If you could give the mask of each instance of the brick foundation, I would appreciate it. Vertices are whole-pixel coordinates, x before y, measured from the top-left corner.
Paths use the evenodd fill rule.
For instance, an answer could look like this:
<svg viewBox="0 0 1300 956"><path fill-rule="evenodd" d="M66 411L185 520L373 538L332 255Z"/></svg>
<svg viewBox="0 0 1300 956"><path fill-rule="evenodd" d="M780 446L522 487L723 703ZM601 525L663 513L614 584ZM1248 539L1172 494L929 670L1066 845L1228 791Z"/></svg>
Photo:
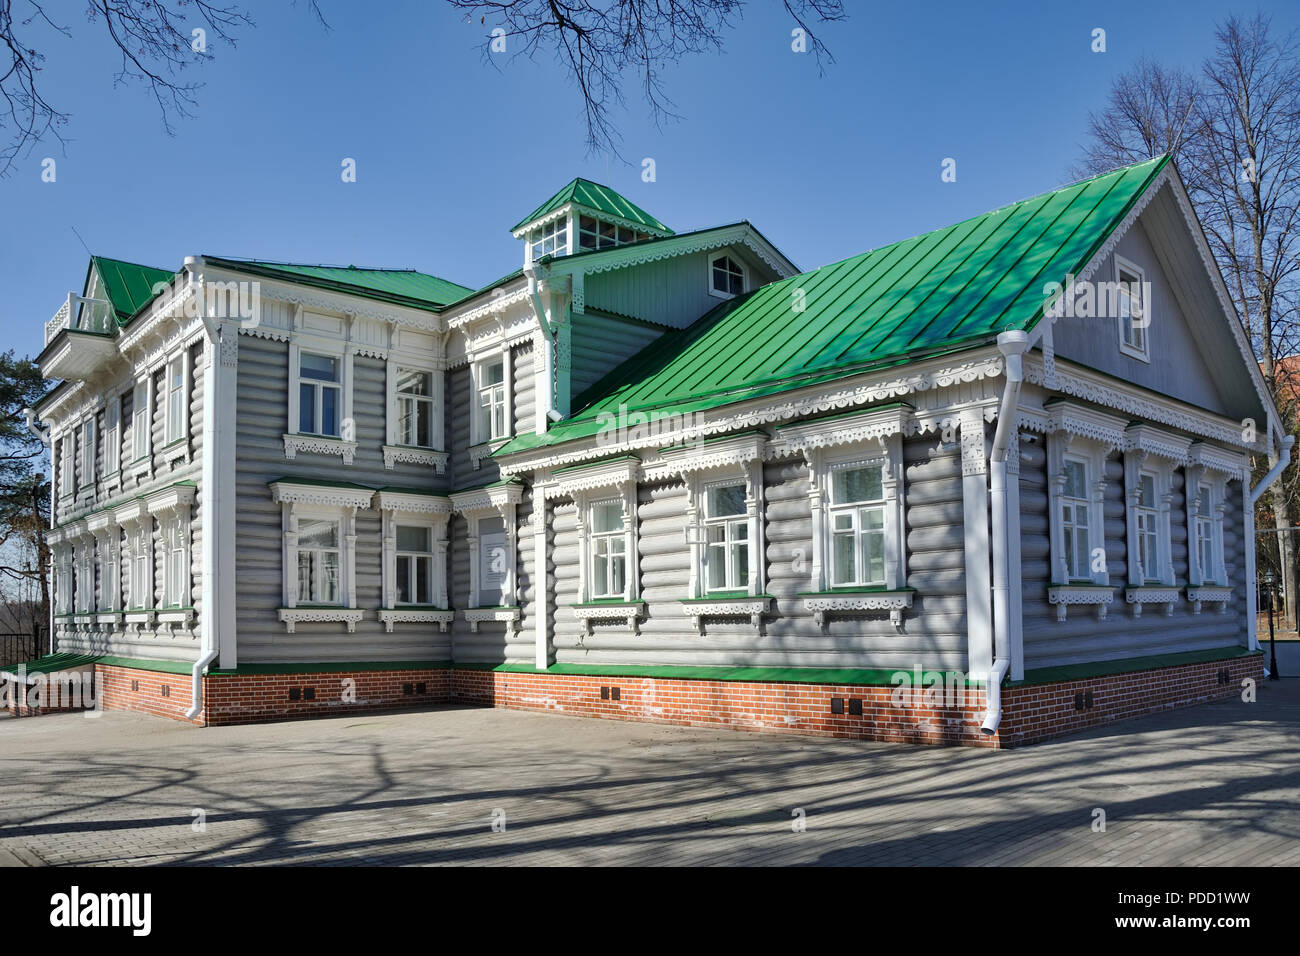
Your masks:
<svg viewBox="0 0 1300 956"><path fill-rule="evenodd" d="M456 668L314 671L280 674L211 674L204 677L204 709L193 722L202 725L251 723L455 702L590 717L919 744L954 744L1002 748L1018 746L1137 716L1239 695L1243 678L1262 679L1262 654L1068 680L1010 686L1003 689L1003 718L997 735L979 733L986 706L982 687L902 691L892 686L878 686L496 671ZM189 675L96 663L106 709L132 710L180 720L191 705Z"/></svg>

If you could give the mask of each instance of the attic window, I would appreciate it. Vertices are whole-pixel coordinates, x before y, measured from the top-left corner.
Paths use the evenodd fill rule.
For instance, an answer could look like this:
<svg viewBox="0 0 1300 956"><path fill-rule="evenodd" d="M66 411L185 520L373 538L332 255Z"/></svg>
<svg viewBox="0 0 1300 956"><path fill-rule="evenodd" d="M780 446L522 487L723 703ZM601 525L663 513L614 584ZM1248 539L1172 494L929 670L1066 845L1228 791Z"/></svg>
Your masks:
<svg viewBox="0 0 1300 956"><path fill-rule="evenodd" d="M587 215L579 215L578 220L579 251L589 251L612 248L616 246L641 241L652 237L648 234L636 231L630 228L601 220Z"/></svg>
<svg viewBox="0 0 1300 956"><path fill-rule="evenodd" d="M721 255L712 259L710 265L710 294L721 297L730 298L740 294L744 291L745 274L742 266L729 255Z"/></svg>
<svg viewBox="0 0 1300 956"><path fill-rule="evenodd" d="M1145 281L1143 272L1139 267L1116 256L1116 311L1118 316L1121 353L1149 362L1149 350L1148 333L1150 322L1148 295L1149 285Z"/></svg>
<svg viewBox="0 0 1300 956"><path fill-rule="evenodd" d="M533 230L529 236L531 261L536 261L546 256L563 256L568 254L568 221L566 217L561 217L548 226Z"/></svg>

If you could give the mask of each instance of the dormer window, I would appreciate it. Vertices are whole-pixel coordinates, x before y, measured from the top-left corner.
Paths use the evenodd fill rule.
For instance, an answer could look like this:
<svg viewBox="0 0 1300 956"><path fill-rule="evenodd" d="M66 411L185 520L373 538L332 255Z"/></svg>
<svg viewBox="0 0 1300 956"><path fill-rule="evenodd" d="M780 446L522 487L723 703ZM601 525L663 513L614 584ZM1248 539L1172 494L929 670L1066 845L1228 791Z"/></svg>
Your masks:
<svg viewBox="0 0 1300 956"><path fill-rule="evenodd" d="M568 254L568 217L561 217L552 223L532 231L529 236L531 261L536 261L546 256L563 256Z"/></svg>
<svg viewBox="0 0 1300 956"><path fill-rule="evenodd" d="M610 248L651 238L649 234L636 231L627 227L600 220L594 217L580 214L578 218L579 224L578 234L580 251L590 251Z"/></svg>
<svg viewBox="0 0 1300 956"><path fill-rule="evenodd" d="M1144 361L1149 361L1148 331L1150 326L1149 304L1147 300L1147 284L1142 270L1132 263L1116 256L1116 282L1115 299L1119 325L1120 349L1122 353Z"/></svg>
<svg viewBox="0 0 1300 956"><path fill-rule="evenodd" d="M725 254L714 257L710 262L710 280L709 291L711 295L726 298L731 298L744 292L745 274L743 266L731 256Z"/></svg>

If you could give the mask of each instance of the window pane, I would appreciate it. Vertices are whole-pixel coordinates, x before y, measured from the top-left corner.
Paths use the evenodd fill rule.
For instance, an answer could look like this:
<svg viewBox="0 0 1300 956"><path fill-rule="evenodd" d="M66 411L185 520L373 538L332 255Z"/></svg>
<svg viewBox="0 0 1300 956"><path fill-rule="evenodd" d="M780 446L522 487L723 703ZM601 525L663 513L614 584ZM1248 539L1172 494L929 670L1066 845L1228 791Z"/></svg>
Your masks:
<svg viewBox="0 0 1300 956"><path fill-rule="evenodd" d="M629 243L634 241L634 232L626 227L618 226L617 241L621 244Z"/></svg>
<svg viewBox="0 0 1300 956"><path fill-rule="evenodd" d="M864 536L864 561L866 572L866 581L872 583L879 583L885 581L884 560L884 537L882 533L871 533Z"/></svg>
<svg viewBox="0 0 1300 956"><path fill-rule="evenodd" d="M339 358L304 352L300 356L300 378L331 382L338 382L338 372Z"/></svg>
<svg viewBox="0 0 1300 956"><path fill-rule="evenodd" d="M396 532L396 538L397 550L405 552L431 552L431 531L428 527L412 526L398 526Z"/></svg>
<svg viewBox="0 0 1300 956"><path fill-rule="evenodd" d="M408 556L397 556L396 565L397 602L403 604L415 603L412 594L412 558Z"/></svg>
<svg viewBox="0 0 1300 956"><path fill-rule="evenodd" d="M415 560L415 575L416 579L415 586L415 602L424 605L432 604L432 557L422 557Z"/></svg>
<svg viewBox="0 0 1300 956"><path fill-rule="evenodd" d="M298 601L307 602L312 601L311 585L313 574L313 560L314 552L306 551L299 551L298 558Z"/></svg>
<svg viewBox="0 0 1300 956"><path fill-rule="evenodd" d="M707 496L707 513L709 517L718 517L745 514L745 487L741 485L709 488Z"/></svg>
<svg viewBox="0 0 1300 956"><path fill-rule="evenodd" d="M484 387L503 383L504 379L503 362L497 362L482 368L480 385Z"/></svg>
<svg viewBox="0 0 1300 956"><path fill-rule="evenodd" d="M320 434L335 436L339 435L338 403L339 389L331 387L321 387L321 429Z"/></svg>
<svg viewBox="0 0 1300 956"><path fill-rule="evenodd" d="M833 473L832 482L833 501L837 504L862 501L874 501L883 499L883 467L878 465L864 467L839 469Z"/></svg>
<svg viewBox="0 0 1300 956"><path fill-rule="evenodd" d="M414 443L421 446L428 447L432 445L432 406L430 402L416 402L416 415Z"/></svg>
<svg viewBox="0 0 1300 956"><path fill-rule="evenodd" d="M322 557L322 591L320 599L323 603L335 604L339 603L339 556L337 552L323 552Z"/></svg>
<svg viewBox="0 0 1300 956"><path fill-rule="evenodd" d="M399 368L397 380L397 391L407 394L426 396L432 395L432 377L431 373Z"/></svg>
<svg viewBox="0 0 1300 956"><path fill-rule="evenodd" d="M336 548L338 544L338 522L326 520L301 520L299 524L299 531L298 544L299 548Z"/></svg>
<svg viewBox="0 0 1300 956"><path fill-rule="evenodd" d="M1199 487L1199 494L1197 508L1197 514L1204 517L1210 517L1210 490L1208 486L1203 485Z"/></svg>
<svg viewBox="0 0 1300 956"><path fill-rule="evenodd" d="M315 433L315 401L316 387L308 384L301 384L299 401L300 409L298 431L308 433Z"/></svg>
<svg viewBox="0 0 1300 956"><path fill-rule="evenodd" d="M1140 498L1139 505L1146 507L1155 507L1155 503L1154 476L1143 474L1140 480Z"/></svg>
<svg viewBox="0 0 1300 956"><path fill-rule="evenodd" d="M623 512L621 504L614 502L596 504L593 508L593 531L597 533L606 532L615 532L624 530Z"/></svg>
<svg viewBox="0 0 1300 956"><path fill-rule="evenodd" d="M1064 473L1066 480L1063 493L1068 497L1083 499L1087 497L1086 492L1086 480L1084 467L1081 462L1067 460L1064 465Z"/></svg>
<svg viewBox="0 0 1300 956"><path fill-rule="evenodd" d="M716 544L712 540L707 549L706 559L707 587L711 590L718 590L726 587L726 549L725 544L722 540L722 528L717 528L718 533Z"/></svg>
<svg viewBox="0 0 1300 956"><path fill-rule="evenodd" d="M835 585L854 583L856 578L855 540L853 534L844 534L836 533L833 539L832 562L832 581Z"/></svg>

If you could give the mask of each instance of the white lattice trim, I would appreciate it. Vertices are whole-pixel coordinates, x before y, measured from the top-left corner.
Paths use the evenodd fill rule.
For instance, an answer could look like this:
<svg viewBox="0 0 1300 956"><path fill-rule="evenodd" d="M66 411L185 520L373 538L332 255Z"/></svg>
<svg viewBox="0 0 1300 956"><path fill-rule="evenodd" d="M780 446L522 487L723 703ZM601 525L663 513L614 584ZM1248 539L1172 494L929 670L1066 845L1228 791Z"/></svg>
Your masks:
<svg viewBox="0 0 1300 956"><path fill-rule="evenodd" d="M1050 431L1063 431L1067 434L1092 440L1113 449L1124 448L1127 421L1100 411L1064 401L1051 401L1044 406Z"/></svg>
<svg viewBox="0 0 1300 956"><path fill-rule="evenodd" d="M509 607L485 608L472 608L461 611L464 620L469 623L471 631L477 633L479 629L479 625L484 622L505 622L509 631L516 631L520 617L520 609L516 606Z"/></svg>
<svg viewBox="0 0 1300 956"><path fill-rule="evenodd" d="M409 446L401 446L383 445L383 452L384 465L386 469L392 470L397 463L423 464L433 466L439 475L445 474L447 469L448 456L447 452Z"/></svg>
<svg viewBox="0 0 1300 956"><path fill-rule="evenodd" d="M606 488L618 488L638 481L641 476L641 462L633 456L623 456L609 461L580 466L571 470L561 470L554 473L554 481L548 486L547 495L553 497L570 496L580 492Z"/></svg>
<svg viewBox="0 0 1300 956"><path fill-rule="evenodd" d="M507 506L519 503L522 499L523 485L516 480L509 480L480 488L455 493L450 496L453 511L467 517L502 512Z"/></svg>
<svg viewBox="0 0 1300 956"><path fill-rule="evenodd" d="M309 483L296 483L291 480L283 480L270 483L273 502L284 503L316 505L331 507L352 507L362 509L369 509L375 494L375 490L362 487L338 486Z"/></svg>
<svg viewBox="0 0 1300 956"><path fill-rule="evenodd" d="M1125 590L1125 599L1127 603L1133 606L1133 615L1135 619L1141 616L1143 605L1148 604L1161 604L1165 606L1165 616L1171 616L1175 605L1181 598L1181 590L1176 587L1160 587L1145 586L1141 587L1130 587Z"/></svg>
<svg viewBox="0 0 1300 956"><path fill-rule="evenodd" d="M358 443L329 437L285 433L283 438L285 458L294 460L299 452L340 456L345 464L352 464Z"/></svg>
<svg viewBox="0 0 1300 956"><path fill-rule="evenodd" d="M1125 450L1132 450L1164 458L1181 465L1188 463L1188 453L1192 443L1190 439L1144 425L1133 425L1125 430Z"/></svg>
<svg viewBox="0 0 1300 956"><path fill-rule="evenodd" d="M903 610L911 609L913 602L913 590L901 591L882 591L855 593L806 595L800 597L804 610L812 613L817 624L823 627L826 613L845 612L859 612L877 610L888 610L894 626L901 626Z"/></svg>
<svg viewBox="0 0 1300 956"><path fill-rule="evenodd" d="M1248 475L1249 461L1244 455L1198 442L1190 446L1188 458L1192 464L1202 466L1208 470L1220 472L1234 479Z"/></svg>
<svg viewBox="0 0 1300 956"><path fill-rule="evenodd" d="M756 628L761 625L762 616L770 611L772 599L770 596L756 596L745 598L721 599L695 599L681 601L684 614L692 618L699 629L703 632L704 620L709 617L749 617L752 626Z"/></svg>
<svg viewBox="0 0 1300 956"><path fill-rule="evenodd" d="M600 621L625 620L627 626L634 634L638 632L638 619L646 607L643 601L582 606L576 606L572 608L575 618L583 623L589 636L593 631L593 622Z"/></svg>
<svg viewBox="0 0 1300 956"><path fill-rule="evenodd" d="M768 458L779 458L814 449L840 446L887 438L896 434L906 434L914 430L911 405L899 404L881 409L871 409L855 414L778 426L776 430L777 439L768 449Z"/></svg>
<svg viewBox="0 0 1300 956"><path fill-rule="evenodd" d="M666 448L660 451L661 463L643 468L645 480L652 481L661 479L669 475L690 473L723 468L737 468L763 459L768 436L760 432L747 432L742 434Z"/></svg>
<svg viewBox="0 0 1300 956"><path fill-rule="evenodd" d="M453 509L451 499L447 496L387 490L380 490L374 494L373 504L376 510L388 510L435 516L449 516Z"/></svg>
<svg viewBox="0 0 1300 956"><path fill-rule="evenodd" d="M1070 605L1093 606L1097 608L1098 620L1105 620L1108 608L1114 601L1114 589L1105 586L1099 587L1083 585L1059 585L1048 588L1048 603L1057 607L1057 622L1064 622L1067 618L1067 609Z"/></svg>
<svg viewBox="0 0 1300 956"><path fill-rule="evenodd" d="M498 449L504 446L510 440L507 438L500 438L468 448L468 454L472 468L479 469L483 461L488 458Z"/></svg>
<svg viewBox="0 0 1300 956"><path fill-rule="evenodd" d="M279 608L278 613L279 620L285 624L287 633L294 633L296 624L306 622L344 622L349 633L355 632L357 624L363 620L365 612L361 609L309 608Z"/></svg>
<svg viewBox="0 0 1300 956"><path fill-rule="evenodd" d="M396 608L397 609L378 609L377 614L378 620L385 625L385 632L393 632L395 624L414 623L437 623L441 632L447 632L454 619L455 614L454 610Z"/></svg>
<svg viewBox="0 0 1300 956"><path fill-rule="evenodd" d="M1187 598L1192 604L1194 614L1200 614L1204 603L1219 603L1219 614L1225 614L1227 610L1227 602L1232 599L1234 589L1228 586L1216 585L1203 585L1187 588Z"/></svg>

